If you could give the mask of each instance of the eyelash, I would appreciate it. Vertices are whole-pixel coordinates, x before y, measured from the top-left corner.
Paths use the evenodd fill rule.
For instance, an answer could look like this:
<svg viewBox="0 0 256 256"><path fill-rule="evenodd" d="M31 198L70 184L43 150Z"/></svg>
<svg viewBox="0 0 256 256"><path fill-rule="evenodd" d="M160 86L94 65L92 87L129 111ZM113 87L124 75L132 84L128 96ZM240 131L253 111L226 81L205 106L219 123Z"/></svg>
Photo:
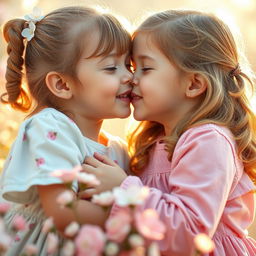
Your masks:
<svg viewBox="0 0 256 256"><path fill-rule="evenodd" d="M116 67L109 67L104 69L107 71L108 71L112 72L116 70L118 68Z"/></svg>
<svg viewBox="0 0 256 256"><path fill-rule="evenodd" d="M144 72L146 72L150 70L152 70L152 68L142 68L141 70Z"/></svg>

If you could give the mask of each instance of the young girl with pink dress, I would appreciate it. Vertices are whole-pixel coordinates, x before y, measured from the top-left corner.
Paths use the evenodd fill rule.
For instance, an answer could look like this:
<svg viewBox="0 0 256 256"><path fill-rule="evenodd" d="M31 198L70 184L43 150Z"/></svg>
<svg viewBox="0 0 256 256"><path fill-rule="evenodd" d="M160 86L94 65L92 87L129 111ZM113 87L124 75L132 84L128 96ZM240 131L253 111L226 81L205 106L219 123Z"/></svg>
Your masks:
<svg viewBox="0 0 256 256"><path fill-rule="evenodd" d="M247 228L253 222L255 207L253 190L256 177L256 118L250 107L249 101L246 93L255 86L250 78L247 67L243 64L233 36L227 25L213 15L195 11L171 10L158 13L146 19L133 34L133 62L135 71L133 80L132 103L134 107L134 118L141 122L130 138L131 160L130 164L132 175L127 176L120 185L124 190L133 185L150 187L150 194L140 209L152 208L156 210L167 229L164 239L158 242L162 256L189 256L195 253L194 239L197 234L204 233L211 237L216 246L210 256L256 256L256 242L248 236ZM88 158L84 168L87 172L96 174L102 185L82 194L88 197L101 191L110 179L113 183L113 170L120 172L120 168L106 157L96 154L96 158ZM114 203L111 214L115 215L121 208Z"/></svg>

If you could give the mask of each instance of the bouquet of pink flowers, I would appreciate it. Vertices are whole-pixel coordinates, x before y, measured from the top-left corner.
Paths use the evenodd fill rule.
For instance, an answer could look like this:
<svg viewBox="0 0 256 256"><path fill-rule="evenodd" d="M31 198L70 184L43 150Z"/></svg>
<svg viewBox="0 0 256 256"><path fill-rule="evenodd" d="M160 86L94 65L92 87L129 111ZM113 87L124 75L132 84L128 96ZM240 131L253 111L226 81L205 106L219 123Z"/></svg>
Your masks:
<svg viewBox="0 0 256 256"><path fill-rule="evenodd" d="M140 206L149 194L149 188L132 186L126 190L118 187L113 189L113 191L109 191L93 196L92 202L99 205L108 210L114 202L122 209L116 215L112 216L106 221L104 230L98 226L92 225L82 225L78 222L72 222L66 228L64 233L67 239L61 250L61 255L66 256L71 256L75 255L82 256L161 256L156 242L163 239L166 230L165 226L154 209L139 210ZM100 184L94 175L88 174L81 172L80 166L70 170L55 170L52 175L61 179L69 188L74 180L78 181L83 190L87 186ZM7 234L4 227L4 223L2 218L9 208L9 204L3 202L0 206L0 213L2 217L0 219L0 254L4 253L12 241L13 236L15 240L15 231L26 229L26 224L22 216L16 216L13 222L13 232ZM42 231L47 233L47 248L48 255L55 253L59 248L59 242L54 225L53 218L48 218L44 223ZM214 250L214 245L210 238L203 234L199 234L195 240L195 245L198 250L196 254L206 253ZM73 192L66 191L58 196L57 203L64 207L69 207L73 210L76 206ZM26 246L25 250L22 255L27 256L37 255L37 248L32 244Z"/></svg>

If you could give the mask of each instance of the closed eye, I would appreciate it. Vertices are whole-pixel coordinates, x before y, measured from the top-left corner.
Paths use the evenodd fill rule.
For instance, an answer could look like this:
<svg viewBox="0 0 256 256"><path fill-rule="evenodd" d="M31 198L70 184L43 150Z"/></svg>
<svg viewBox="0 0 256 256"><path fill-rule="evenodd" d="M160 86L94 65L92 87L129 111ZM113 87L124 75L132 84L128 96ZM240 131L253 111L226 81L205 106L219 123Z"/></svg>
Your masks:
<svg viewBox="0 0 256 256"><path fill-rule="evenodd" d="M143 70L141 71L146 72L150 70L153 70L153 68L146 67L141 69Z"/></svg>
<svg viewBox="0 0 256 256"><path fill-rule="evenodd" d="M118 68L114 66L112 67L108 67L103 70L110 71L114 71Z"/></svg>

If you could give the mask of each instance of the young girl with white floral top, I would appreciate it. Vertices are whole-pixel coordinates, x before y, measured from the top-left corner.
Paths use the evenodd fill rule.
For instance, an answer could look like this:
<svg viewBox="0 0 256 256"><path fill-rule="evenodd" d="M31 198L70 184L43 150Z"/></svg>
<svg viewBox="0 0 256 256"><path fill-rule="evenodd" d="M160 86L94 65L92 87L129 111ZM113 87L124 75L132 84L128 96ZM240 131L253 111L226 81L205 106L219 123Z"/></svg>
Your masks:
<svg viewBox="0 0 256 256"><path fill-rule="evenodd" d="M107 155L126 169L128 162L128 157L125 146L120 139L100 132L103 120L107 118L127 118L130 114L130 101L128 96L131 90L130 82L132 75L129 69L129 54L131 39L129 34L113 16L108 14L99 14L94 9L79 7L66 7L54 11L43 17L37 10L23 19L14 19L6 23L3 29L4 37L8 44L7 49L9 56L7 63L6 80L6 92L1 98L2 102L10 105L16 110L27 111L32 110L27 118L21 125L16 139L4 166L1 183L2 196L6 200L14 203L6 218L7 225L11 227L14 216L20 215L24 217L29 228L16 234L15 240L10 247L7 254L13 256L22 254L26 245L31 244L35 245L38 251L37 255L47 255L46 234L42 232L42 225L47 216L52 216L57 229L63 232L66 226L79 216L80 223L103 224L107 214L99 207L86 200L78 200L75 209L63 208L56 203L56 198L63 192L69 189L57 178L50 174L57 169L71 170L74 166L81 165L86 157L96 152ZM78 184L74 182L71 190L75 196L78 191ZM29 91L23 88L22 81L23 72Z"/></svg>

